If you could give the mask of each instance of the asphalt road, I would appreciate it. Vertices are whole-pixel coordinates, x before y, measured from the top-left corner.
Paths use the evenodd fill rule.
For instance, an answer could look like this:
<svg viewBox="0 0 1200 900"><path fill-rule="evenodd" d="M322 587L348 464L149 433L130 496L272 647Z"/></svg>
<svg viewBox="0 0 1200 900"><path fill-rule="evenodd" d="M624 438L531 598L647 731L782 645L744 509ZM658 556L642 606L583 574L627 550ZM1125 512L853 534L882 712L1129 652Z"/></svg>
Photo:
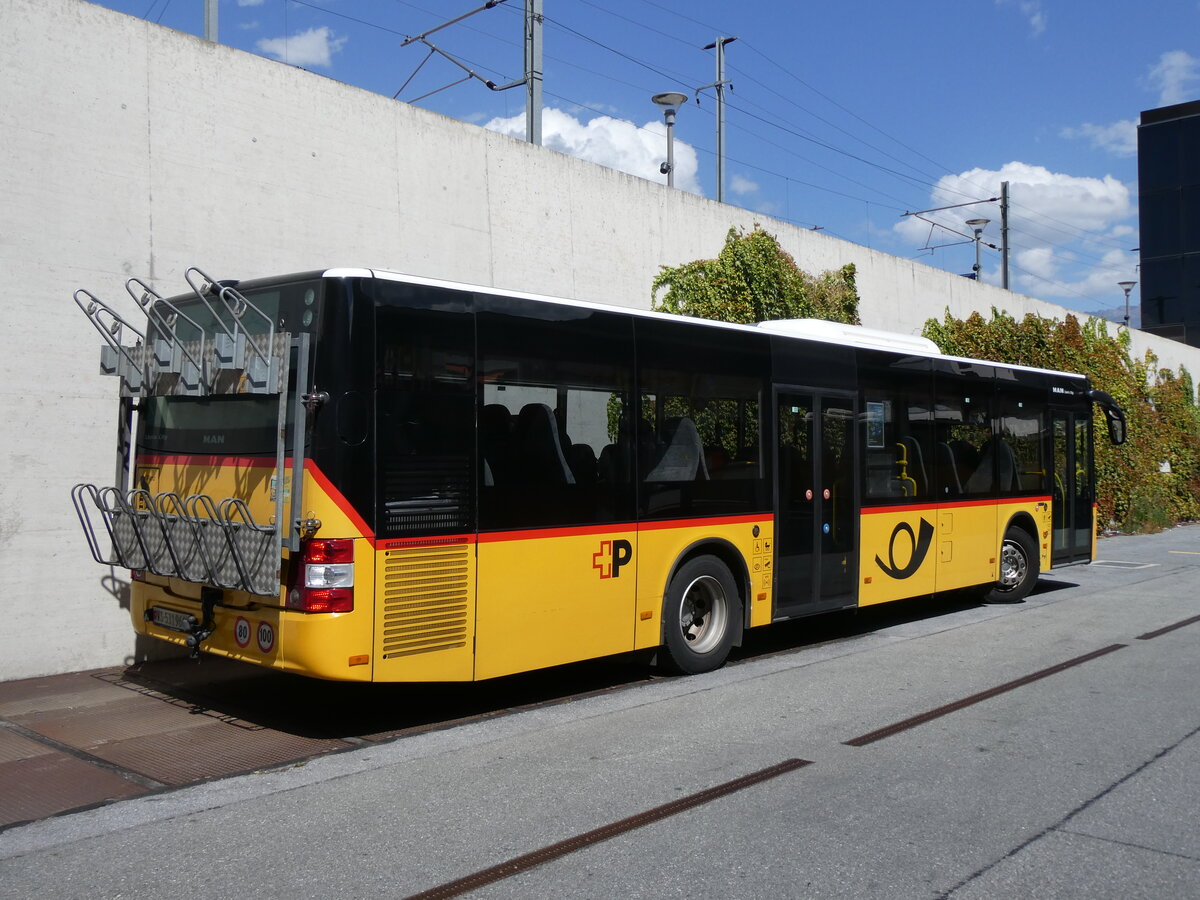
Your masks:
<svg viewBox="0 0 1200 900"><path fill-rule="evenodd" d="M705 676L652 681L311 760L305 764L198 785L0 831L0 897L327 897L404 896L543 897L983 897L1200 898L1200 526L1149 536L1105 539L1097 564L1051 572L1026 604L986 608L960 603L920 617L873 621L877 629L750 659Z"/></svg>

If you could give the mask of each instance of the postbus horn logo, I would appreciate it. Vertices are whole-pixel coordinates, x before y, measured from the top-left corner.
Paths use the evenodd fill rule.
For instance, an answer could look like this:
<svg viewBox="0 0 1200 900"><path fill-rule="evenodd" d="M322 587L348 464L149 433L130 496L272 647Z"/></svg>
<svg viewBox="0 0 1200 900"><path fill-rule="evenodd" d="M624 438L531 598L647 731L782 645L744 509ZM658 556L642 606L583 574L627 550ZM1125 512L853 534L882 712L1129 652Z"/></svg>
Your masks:
<svg viewBox="0 0 1200 900"><path fill-rule="evenodd" d="M886 565L877 554L874 561L888 575L896 579L906 579L914 574L923 563L930 547L934 531L932 523L922 518L920 521L918 533L914 536L913 527L906 522L900 522L893 531L889 543L889 559ZM912 550L909 560L903 567L897 566L895 546L897 538L901 533L907 534Z"/></svg>
<svg viewBox="0 0 1200 900"><path fill-rule="evenodd" d="M632 545L628 540L618 539L600 541L600 550L592 555L593 561L592 568L599 570L601 579L615 578L620 576L620 569L632 559Z"/></svg>

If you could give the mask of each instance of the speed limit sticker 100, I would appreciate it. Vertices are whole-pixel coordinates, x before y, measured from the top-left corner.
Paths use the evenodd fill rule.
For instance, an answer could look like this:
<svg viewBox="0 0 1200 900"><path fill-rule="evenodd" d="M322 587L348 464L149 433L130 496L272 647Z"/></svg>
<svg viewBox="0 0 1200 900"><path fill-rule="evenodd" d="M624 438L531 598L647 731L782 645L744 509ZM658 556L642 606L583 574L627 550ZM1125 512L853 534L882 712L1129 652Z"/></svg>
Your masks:
<svg viewBox="0 0 1200 900"><path fill-rule="evenodd" d="M256 634L258 648L264 654L269 653L273 650L275 639L275 635L274 628L268 622L259 622Z"/></svg>

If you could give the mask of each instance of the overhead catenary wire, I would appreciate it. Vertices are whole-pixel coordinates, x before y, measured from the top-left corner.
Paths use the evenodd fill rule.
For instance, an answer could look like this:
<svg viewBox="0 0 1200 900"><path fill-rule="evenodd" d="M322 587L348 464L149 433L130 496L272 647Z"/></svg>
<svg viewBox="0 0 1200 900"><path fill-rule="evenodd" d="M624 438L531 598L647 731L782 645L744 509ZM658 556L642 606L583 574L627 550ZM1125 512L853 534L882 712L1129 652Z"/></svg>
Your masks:
<svg viewBox="0 0 1200 900"><path fill-rule="evenodd" d="M733 95L730 104L732 138L739 134L770 146L865 191L869 198L853 191L845 192L796 178L785 172L730 157L734 165L781 180L788 198L791 186L819 191L872 207L891 208L892 202L912 208L911 198L903 201L880 186L879 177L868 183L849 174L857 165L904 185L906 192L918 187L923 193L970 196L966 191L975 186L983 193L995 191L995 184L978 185L879 127L801 77L792 66L779 62L744 35L740 45L749 51L748 59L757 59L871 131L881 135L901 150L894 150L800 102L794 94L771 87L743 59L736 58L729 71L739 80L754 85L756 90ZM1010 206L1016 219L1036 223L1039 232L1064 238L1062 245L1051 240L1035 245L1059 254L1068 250L1074 258L1111 266L1113 260L1094 255L1106 247L1127 252L1119 238L1099 230L1084 229L1021 202L1019 195ZM708 54L697 54L697 69L688 74L647 60L571 21L568 14L561 13L544 19L559 35L559 42L579 41L642 71L686 87L705 79L699 67L708 65ZM692 46L685 36L689 29L704 29L706 33L730 33L728 28L690 16L660 1L636 0L643 6L687 24L681 29L656 28L650 15L646 23L590 0L579 0L576 9L584 7L677 44ZM661 84L648 86L583 63L580 54L546 55L548 60L629 88L652 93L662 90ZM294 4L389 34L404 37L420 28L403 29L306 0L284 0L284 6ZM802 115L870 150L865 154L839 141L831 141L798 123ZM795 141L805 143L844 162L824 164L796 151ZM520 43L465 22L458 26L513 48ZM548 91L548 95L599 115L615 115L612 108L601 109ZM392 2L440 21L445 14L406 0ZM767 111L754 100L764 94L796 114L781 115L778 107ZM1012 231L1011 246L1017 249L1033 249L1017 228ZM160 19L172 0L154 0L147 9L147 17L161 6ZM519 9L496 3L506 17L520 15ZM494 66L470 62L482 71L495 72ZM784 140L772 141L764 130L776 131ZM942 179L952 175L959 182L952 188ZM920 160L947 174L938 176ZM706 147L693 145L697 153L708 154Z"/></svg>
<svg viewBox="0 0 1200 900"><path fill-rule="evenodd" d="M603 50L664 78L670 79L678 83L687 85L696 79L683 73L670 72L610 46L604 42L594 38L573 27L562 22L556 18L548 16L544 16L545 23ZM902 178L911 177L857 156L813 137L804 134L793 128L788 128L747 110L743 110L746 115L776 127L781 127L786 131L804 140L859 161L869 165L873 165L886 172L890 171L895 175ZM318 5L307 0L286 0L286 2L294 2L325 13L349 20L393 34L408 37L405 32L365 20ZM551 57L556 61L560 61L608 79L632 87L636 87L631 83L621 81L610 75L598 73L593 70L588 70L571 61L561 60L557 57ZM854 184L872 190L869 186L810 160L804 160L823 169L838 177L842 177ZM460 83L466 79L460 79L450 84L443 86L434 91L429 92L414 100L420 100ZM404 5L432 15L431 11L410 3L405 0L396 0ZM497 71L479 63L465 60L473 66L492 72ZM761 167L755 167L759 171L763 171L781 178L787 178L783 173L772 172ZM516 9L512 7L499 7L517 13ZM887 197L896 202L903 202L894 197ZM737 109L741 108L733 103L730 108ZM504 41L512 46L516 42ZM645 91L645 86L635 86ZM785 149L776 144L772 144L780 149ZM888 195L880 193L883 197Z"/></svg>

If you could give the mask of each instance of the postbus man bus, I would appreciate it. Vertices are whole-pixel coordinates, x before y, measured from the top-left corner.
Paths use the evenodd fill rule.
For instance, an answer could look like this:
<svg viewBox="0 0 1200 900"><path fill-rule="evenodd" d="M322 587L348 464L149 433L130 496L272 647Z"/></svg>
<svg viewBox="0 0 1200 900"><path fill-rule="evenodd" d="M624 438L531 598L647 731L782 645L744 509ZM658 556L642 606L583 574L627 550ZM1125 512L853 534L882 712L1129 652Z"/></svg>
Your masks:
<svg viewBox="0 0 1200 900"><path fill-rule="evenodd" d="M74 298L103 337L101 369L119 379L121 438L115 485L78 484L72 495L94 560L132 571L132 623L140 633L223 656L325 679L376 681L476 680L635 650L656 650L659 663L678 672L700 673L720 666L747 629L815 613L970 588L997 600L1024 598L1045 568L1090 561L1094 554L1093 405L1102 409L1112 441L1124 440L1124 417L1114 402L1079 375L944 356L926 339L808 320L734 325L351 268L240 282L217 281L195 268L185 274L191 292L167 299L136 278L126 284L147 322L133 324L83 289Z"/></svg>

